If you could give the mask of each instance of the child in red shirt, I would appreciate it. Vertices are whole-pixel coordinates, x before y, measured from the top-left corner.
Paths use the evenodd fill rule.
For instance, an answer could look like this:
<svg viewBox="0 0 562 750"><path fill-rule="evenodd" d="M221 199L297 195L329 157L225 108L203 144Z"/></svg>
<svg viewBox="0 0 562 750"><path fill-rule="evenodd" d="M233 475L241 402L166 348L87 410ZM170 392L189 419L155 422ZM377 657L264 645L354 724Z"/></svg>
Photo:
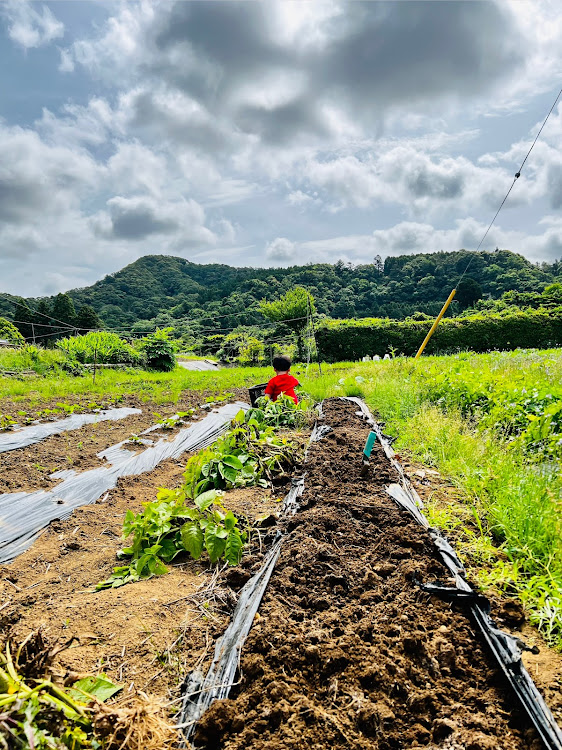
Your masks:
<svg viewBox="0 0 562 750"><path fill-rule="evenodd" d="M273 368L277 374L269 381L265 390L265 395L269 397L272 401L276 401L279 396L283 393L293 399L295 403L298 403L298 399L293 388L299 385L299 381L291 375L289 373L291 365L291 361L288 357L282 356L273 358Z"/></svg>

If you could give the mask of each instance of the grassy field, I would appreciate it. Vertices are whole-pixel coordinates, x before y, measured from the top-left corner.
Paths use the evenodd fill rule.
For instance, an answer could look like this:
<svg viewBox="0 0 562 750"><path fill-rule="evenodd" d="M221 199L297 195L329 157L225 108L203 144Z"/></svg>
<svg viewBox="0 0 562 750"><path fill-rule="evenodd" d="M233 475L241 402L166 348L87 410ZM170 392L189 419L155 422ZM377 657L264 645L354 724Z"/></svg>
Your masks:
<svg viewBox="0 0 562 750"><path fill-rule="evenodd" d="M417 361L404 358L368 363L340 363L323 367L320 377L317 365L296 366L292 369L310 395L317 399L338 395L362 395L375 413L386 423L385 432L397 436L396 450L438 470L457 488L456 499L447 505L430 503L427 510L432 523L454 533L466 565L485 588L497 588L520 597L526 605L531 619L551 642L562 648L562 524L560 518L562 499L562 350L528 351L479 355L463 354L446 357L427 357ZM153 403L175 403L184 391L204 391L206 396L225 395L233 389L264 382L273 374L270 368L234 368L212 372L193 372L178 367L171 373L153 373L137 370L100 370L93 384L92 374L76 377L47 369L46 375L20 379L0 377L0 403L32 407L55 401L109 401L129 394ZM26 367L24 353L0 352L0 366L6 369Z"/></svg>

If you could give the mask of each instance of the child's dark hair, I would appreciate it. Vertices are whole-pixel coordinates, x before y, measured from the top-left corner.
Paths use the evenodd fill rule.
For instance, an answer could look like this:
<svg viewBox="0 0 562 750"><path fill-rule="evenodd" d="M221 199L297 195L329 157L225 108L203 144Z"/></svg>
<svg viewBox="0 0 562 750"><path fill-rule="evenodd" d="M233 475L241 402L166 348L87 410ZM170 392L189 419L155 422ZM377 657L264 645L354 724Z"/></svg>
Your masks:
<svg viewBox="0 0 562 750"><path fill-rule="evenodd" d="M274 370L282 372L289 372L291 365L291 361L288 357L284 356L278 356L273 359L272 365Z"/></svg>

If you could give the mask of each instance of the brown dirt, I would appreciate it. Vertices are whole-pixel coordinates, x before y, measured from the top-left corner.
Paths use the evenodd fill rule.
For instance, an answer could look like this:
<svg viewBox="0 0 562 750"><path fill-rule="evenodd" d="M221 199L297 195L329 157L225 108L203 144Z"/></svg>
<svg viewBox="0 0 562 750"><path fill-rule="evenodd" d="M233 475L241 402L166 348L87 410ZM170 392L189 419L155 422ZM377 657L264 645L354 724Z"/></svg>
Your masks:
<svg viewBox="0 0 562 750"><path fill-rule="evenodd" d="M124 544L120 537L123 517L127 509L140 511L143 501L155 500L158 487L179 487L188 455L178 460L165 461L149 474L120 479L106 501L79 509L67 521L53 523L25 554L0 570L0 629L18 643L32 630L42 627L49 642L64 642L74 635L77 639L72 648L61 653L54 666L61 679L67 674L104 672L129 690L136 688L164 698L175 692L182 678L211 649L213 638L222 632L236 600L234 591L223 584L208 590L213 576L206 563L183 559L166 575L119 588L95 592L95 584L109 577L116 561L115 554ZM260 488L251 488L226 494L225 506L252 519L279 509L270 492Z"/></svg>
<svg viewBox="0 0 562 750"><path fill-rule="evenodd" d="M117 421L104 421L49 437L39 443L21 449L0 453L0 494L11 492L27 491L54 487L61 480L49 478L51 473L66 469L81 471L102 465L104 460L97 457L98 453L106 448L141 432L156 423L158 419L154 413L169 417L176 413L197 407L202 401L201 394L191 394L186 394L179 403L165 405L148 402L143 403L133 398L126 398L127 406L141 409L143 414L136 414ZM165 436L174 436L179 428L162 431ZM131 449L138 450L143 447L131 444ZM66 415L59 415L55 417L62 420ZM160 433L148 437L162 437ZM205 412L198 411L199 418Z"/></svg>
<svg viewBox="0 0 562 750"><path fill-rule="evenodd" d="M427 535L386 496L383 486L397 479L378 445L374 452L372 477L359 479L360 456L367 432L351 404L332 400L325 407L327 423L335 427L334 433L310 449L302 511L291 521L291 531L241 659L242 681L229 700L216 703L203 718L197 734L198 746L207 750L277 750L342 747L374 749L427 747L448 750L538 750L540 744L520 715L513 698L464 613L420 592L411 579L450 581ZM4 635L19 641L40 624L51 642L78 638L72 648L59 654L55 667L60 675L103 671L126 687L169 698L184 675L211 655L214 638L223 632L240 587L260 565L261 551L245 558L241 567L224 572L210 589L212 577L205 564L182 560L166 576L95 594L93 585L110 575L119 547L122 520L126 509L140 510L142 501L154 500L158 487L180 485L186 457L164 463L149 474L121 479L105 503L81 508L67 521L54 523L26 553L0 571L0 628ZM560 656L547 649L525 661L557 717L561 716ZM251 518L276 514L285 487L281 484L271 493L259 488L228 493L224 505ZM437 488L446 495L447 482L410 464L408 471L424 500ZM263 532L253 537L253 550L265 548L274 518L265 519ZM153 423L152 410L169 416L183 405L149 405L147 426ZM496 599L498 622L513 624L514 611ZM94 452L122 439L109 429ZM522 625L523 636L536 643L536 632ZM199 392L184 407L205 399ZM135 398L121 403L135 407Z"/></svg>
<svg viewBox="0 0 562 750"><path fill-rule="evenodd" d="M367 432L348 403L331 401L325 406L326 422L335 427L333 434L310 449L302 511L293 519L276 569L241 658L242 681L228 700L216 702L202 718L195 739L199 748L274 750L341 747L384 750L419 747L476 750L540 749L540 743L515 704L515 700L464 612L421 592L412 579L451 583L427 533L394 505L382 488L396 478L379 445L374 452L371 478L359 480L360 456Z"/></svg>

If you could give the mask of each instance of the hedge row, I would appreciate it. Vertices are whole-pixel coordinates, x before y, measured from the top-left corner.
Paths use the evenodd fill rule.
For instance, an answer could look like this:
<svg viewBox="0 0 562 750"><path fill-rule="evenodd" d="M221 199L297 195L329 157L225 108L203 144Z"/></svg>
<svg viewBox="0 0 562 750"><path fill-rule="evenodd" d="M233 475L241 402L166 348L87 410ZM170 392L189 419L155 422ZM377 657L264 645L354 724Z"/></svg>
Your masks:
<svg viewBox="0 0 562 750"><path fill-rule="evenodd" d="M507 315L489 314L480 314L464 318L451 318L442 320L425 350L429 354L465 350L484 352L492 350L511 350L517 348L546 348L562 345L562 307L547 310L523 311ZM320 356L324 360L330 362L356 360L368 355L384 355L392 352L397 355L414 356L431 326L433 321L397 321L385 319L330 320L322 323L317 332L317 344Z"/></svg>

